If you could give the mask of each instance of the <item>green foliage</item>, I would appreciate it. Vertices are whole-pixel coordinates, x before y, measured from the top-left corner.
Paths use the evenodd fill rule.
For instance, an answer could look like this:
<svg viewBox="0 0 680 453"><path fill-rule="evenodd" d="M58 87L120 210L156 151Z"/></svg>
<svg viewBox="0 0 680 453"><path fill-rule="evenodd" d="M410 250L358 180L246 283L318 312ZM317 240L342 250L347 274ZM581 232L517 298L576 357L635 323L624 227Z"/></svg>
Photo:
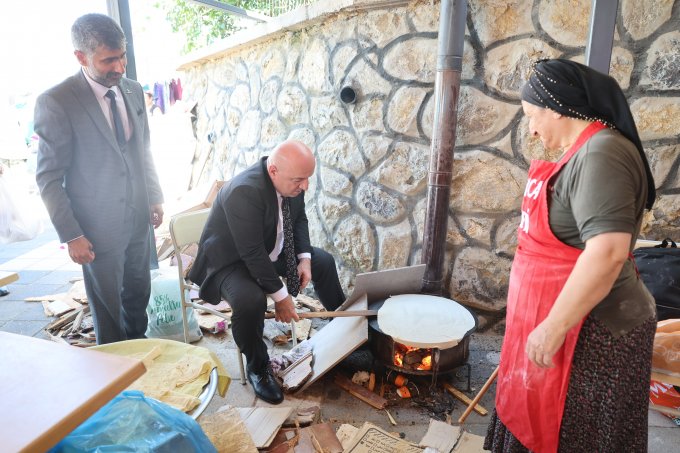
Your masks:
<svg viewBox="0 0 680 453"><path fill-rule="evenodd" d="M253 24L248 20L242 19L216 9L186 0L161 0L156 2L154 6L164 11L173 31L181 33L187 38L182 53L188 53L196 49L207 46L216 41L224 38L243 28ZM233 0L228 2L223 2L243 9L265 13L269 13L269 2L254 0Z"/></svg>

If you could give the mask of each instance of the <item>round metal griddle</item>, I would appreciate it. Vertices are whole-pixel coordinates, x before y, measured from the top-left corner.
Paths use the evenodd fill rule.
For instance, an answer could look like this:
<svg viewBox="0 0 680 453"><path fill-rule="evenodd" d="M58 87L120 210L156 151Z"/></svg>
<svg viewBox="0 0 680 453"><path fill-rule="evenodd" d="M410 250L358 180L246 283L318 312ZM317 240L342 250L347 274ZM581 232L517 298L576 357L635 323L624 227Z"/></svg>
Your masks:
<svg viewBox="0 0 680 453"><path fill-rule="evenodd" d="M433 299L437 298L437 302L444 300L449 301L456 306L456 310L463 312L465 316L469 315L473 323L472 327L459 337L453 336L450 341L441 341L441 335L432 336L431 342L423 339L421 334L421 338L395 338L395 341L408 346L423 348L431 348L446 349L454 346L460 341L468 337L477 329L478 323L477 315L468 308L452 300L436 296L432 296ZM382 313L384 310L383 306L389 298L385 298L372 302L368 308ZM386 332L379 326L378 317L369 317L369 324L375 330L384 334L392 336L390 332ZM403 322L408 323L412 321L406 316L404 316ZM404 297L410 295L401 295L395 297ZM424 295L413 295L422 298Z"/></svg>

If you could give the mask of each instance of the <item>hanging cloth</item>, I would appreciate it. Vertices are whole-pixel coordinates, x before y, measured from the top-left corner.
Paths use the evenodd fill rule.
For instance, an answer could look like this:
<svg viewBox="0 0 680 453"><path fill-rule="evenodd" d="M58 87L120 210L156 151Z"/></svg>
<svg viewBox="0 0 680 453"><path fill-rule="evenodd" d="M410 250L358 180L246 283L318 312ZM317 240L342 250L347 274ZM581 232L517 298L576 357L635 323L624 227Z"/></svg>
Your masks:
<svg viewBox="0 0 680 453"><path fill-rule="evenodd" d="M175 99L178 101L182 100L182 89L181 80L182 79L178 78L176 83L175 90L176 90L175 95Z"/></svg>
<svg viewBox="0 0 680 453"><path fill-rule="evenodd" d="M164 85L160 83L156 82L154 85L154 99L156 103L162 114L166 113L165 112L165 100Z"/></svg>
<svg viewBox="0 0 680 453"><path fill-rule="evenodd" d="M175 94L176 96L176 82L173 78L169 84L168 94L169 98L169 103L171 106L175 104L176 99Z"/></svg>
<svg viewBox="0 0 680 453"><path fill-rule="evenodd" d="M528 180L523 199L520 225L518 229L518 246L512 266L509 284L505 335L501 352L497 387L496 406L498 417L514 436L528 449L537 453L557 452L560 428L565 403L574 351L583 320L568 332L564 343L553 358L554 368L540 368L530 362L525 351L527 337L548 315L582 251L565 244L555 237L549 225L548 199L555 176L589 138L606 126L594 121L583 131L576 142L558 162L532 161L528 174Z"/></svg>

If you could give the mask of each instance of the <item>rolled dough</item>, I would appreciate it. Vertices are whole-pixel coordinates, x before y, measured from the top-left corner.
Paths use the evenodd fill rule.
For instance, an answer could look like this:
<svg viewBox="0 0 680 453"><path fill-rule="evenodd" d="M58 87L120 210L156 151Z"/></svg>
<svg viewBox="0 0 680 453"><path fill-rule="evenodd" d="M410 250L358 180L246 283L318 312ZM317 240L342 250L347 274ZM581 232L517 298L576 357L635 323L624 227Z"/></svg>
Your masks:
<svg viewBox="0 0 680 453"><path fill-rule="evenodd" d="M403 294L389 297L378 311L378 324L381 330L398 342L411 347L444 349L456 346L475 325L474 317L465 307L450 299L436 296L416 294Z"/></svg>

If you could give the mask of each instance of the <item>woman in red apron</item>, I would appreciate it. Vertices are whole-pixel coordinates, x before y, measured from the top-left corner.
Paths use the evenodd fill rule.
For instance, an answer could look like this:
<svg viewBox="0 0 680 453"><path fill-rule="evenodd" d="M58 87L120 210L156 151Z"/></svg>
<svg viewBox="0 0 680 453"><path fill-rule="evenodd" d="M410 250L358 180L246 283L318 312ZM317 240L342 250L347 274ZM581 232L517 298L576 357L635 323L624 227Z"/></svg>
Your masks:
<svg viewBox="0 0 680 453"><path fill-rule="evenodd" d="M497 452L602 452L647 451L647 400L655 319L654 301L636 274L630 253L639 232L644 209L652 207L655 197L654 182L627 101L614 79L580 64L558 59L537 61L522 94L522 106L529 120L529 133L540 138L546 149L561 149L565 152L557 162L532 161L522 204L517 247L511 273L508 294L506 328L497 383L496 410L489 428L484 448Z"/></svg>

